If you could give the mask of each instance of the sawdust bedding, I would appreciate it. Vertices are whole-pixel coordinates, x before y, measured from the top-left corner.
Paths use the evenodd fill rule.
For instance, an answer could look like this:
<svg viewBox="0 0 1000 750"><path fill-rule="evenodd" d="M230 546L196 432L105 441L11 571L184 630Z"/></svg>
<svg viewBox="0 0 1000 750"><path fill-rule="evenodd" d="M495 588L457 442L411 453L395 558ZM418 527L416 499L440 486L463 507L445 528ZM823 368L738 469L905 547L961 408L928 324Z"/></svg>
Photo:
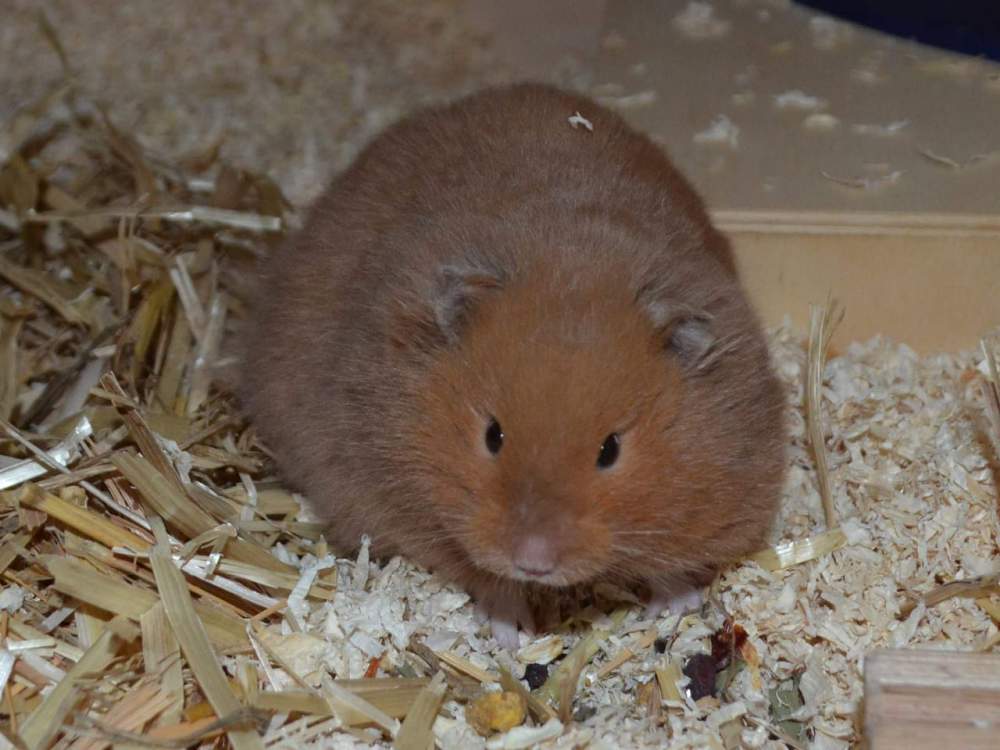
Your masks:
<svg viewBox="0 0 1000 750"><path fill-rule="evenodd" d="M604 588L584 597L584 607L551 634L523 641L517 655L498 652L465 594L401 559L335 556L297 498L274 479L266 452L215 377L227 330L242 315L239 270L274 246L289 215L279 189L263 175L218 163L212 147L178 160L161 159L63 87L25 111L7 128L0 184L0 490L0 636L1 746L98 748L142 742L159 746L328 747L442 747L594 747L847 748L858 742L864 654L882 645L992 651L997 641L997 417L992 412L987 350L921 358L904 345L877 339L831 355L822 371L820 422L831 497L824 506L806 426L806 342L787 327L772 332L773 356L789 392L790 470L771 548L720 575L701 614L647 621L630 592ZM509 693L504 704L484 693Z"/></svg>

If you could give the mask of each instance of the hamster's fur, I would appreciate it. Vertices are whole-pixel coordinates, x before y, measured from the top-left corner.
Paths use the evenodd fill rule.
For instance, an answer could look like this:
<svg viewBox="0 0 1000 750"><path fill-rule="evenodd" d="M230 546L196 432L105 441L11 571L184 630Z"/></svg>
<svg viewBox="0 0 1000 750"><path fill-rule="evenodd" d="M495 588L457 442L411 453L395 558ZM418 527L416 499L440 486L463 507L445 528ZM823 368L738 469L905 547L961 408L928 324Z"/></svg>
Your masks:
<svg viewBox="0 0 1000 750"><path fill-rule="evenodd" d="M408 117L378 136L312 207L303 228L266 263L249 327L241 395L286 479L301 489L319 515L330 523L329 538L347 552L367 533L377 554L402 554L465 586L489 613L504 645L516 643L517 623L530 624L524 596L532 590L600 579L647 582L656 592L678 593L761 544L775 510L784 468L783 394L770 365L763 332L741 286L727 240L713 228L700 199L659 148L612 112L583 97L536 84L491 89Z"/></svg>

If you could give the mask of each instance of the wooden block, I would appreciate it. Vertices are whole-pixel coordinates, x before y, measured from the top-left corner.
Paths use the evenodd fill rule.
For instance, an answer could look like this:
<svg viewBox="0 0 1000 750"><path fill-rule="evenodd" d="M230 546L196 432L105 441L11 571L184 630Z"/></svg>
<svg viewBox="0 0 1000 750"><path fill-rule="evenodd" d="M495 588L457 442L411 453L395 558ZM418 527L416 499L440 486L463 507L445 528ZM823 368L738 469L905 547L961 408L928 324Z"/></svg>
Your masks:
<svg viewBox="0 0 1000 750"><path fill-rule="evenodd" d="M1000 218L959 220L956 216L930 225L926 216L900 216L897 223L878 223L878 217L846 214L818 218L812 215L774 217L767 214L717 212L716 221L730 236L750 297L768 325L778 325L787 314L798 331L807 331L810 304L823 304L829 294L843 302L847 315L832 340L835 348L882 333L925 354L977 348L979 339L1000 324L1000 296L995 292L1000 274Z"/></svg>
<svg viewBox="0 0 1000 750"><path fill-rule="evenodd" d="M937 750L941 748L961 748L971 750L1000 748L1000 655L948 651L898 650L879 650L868 656L865 663L865 733L871 750Z"/></svg>

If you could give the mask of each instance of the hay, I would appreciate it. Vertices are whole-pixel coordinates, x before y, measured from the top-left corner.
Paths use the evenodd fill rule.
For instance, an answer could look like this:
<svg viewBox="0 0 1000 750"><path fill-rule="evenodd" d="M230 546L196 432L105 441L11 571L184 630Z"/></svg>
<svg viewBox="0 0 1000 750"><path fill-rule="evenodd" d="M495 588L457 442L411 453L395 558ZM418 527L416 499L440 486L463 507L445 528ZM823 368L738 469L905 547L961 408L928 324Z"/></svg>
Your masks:
<svg viewBox="0 0 1000 750"><path fill-rule="evenodd" d="M356 560L334 557L301 502L274 479L270 462L214 369L234 320L245 310L238 279L250 262L273 249L288 219L279 190L266 176L207 160L196 175L147 151L64 85L23 111L7 141L20 144L0 167L0 534L0 680L3 741L30 748L104 748L113 745L302 747L402 746L487 747L661 746L668 737L675 747L840 748L856 743L864 653L883 644L993 650L998 641L996 466L1000 421L992 350L921 359L906 348L875 339L822 364L825 334L816 329L812 358L786 329L771 337L778 370L792 394L790 474L772 546L722 574L704 613L647 621L628 593L601 588L590 606L556 628L559 638L525 640L516 660L496 649L464 594L403 560L370 562L365 545ZM483 739L465 723L464 705L497 688L523 697L528 719L503 735ZM551 666L547 683L530 692L522 680L529 658ZM697 662L710 664L709 684L697 685ZM821 455L822 485L813 468Z"/></svg>

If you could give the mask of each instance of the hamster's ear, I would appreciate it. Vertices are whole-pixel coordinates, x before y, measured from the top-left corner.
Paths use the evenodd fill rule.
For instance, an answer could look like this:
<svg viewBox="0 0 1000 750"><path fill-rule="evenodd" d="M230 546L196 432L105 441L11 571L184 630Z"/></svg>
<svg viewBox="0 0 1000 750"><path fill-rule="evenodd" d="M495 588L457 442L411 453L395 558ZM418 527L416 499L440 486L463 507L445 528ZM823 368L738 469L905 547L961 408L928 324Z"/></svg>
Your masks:
<svg viewBox="0 0 1000 750"><path fill-rule="evenodd" d="M478 269L463 268L452 266L441 267L438 275L437 286L432 305L435 322L439 330L444 336L449 345L457 343L462 326L468 315L485 296L501 287L501 283L498 277L489 272Z"/></svg>
<svg viewBox="0 0 1000 750"><path fill-rule="evenodd" d="M407 299L398 301L394 318L392 336L394 344L401 349L427 350L441 346L452 346L458 343L465 322L482 298L501 287L501 280L491 272L480 269L448 265L441 267L429 284L422 284L423 289Z"/></svg>
<svg viewBox="0 0 1000 750"><path fill-rule="evenodd" d="M716 359L714 355L718 341L714 326L713 317L707 312L694 309L684 305L673 304L650 298L640 293L639 300L663 341L665 349L676 357L682 366L687 370L700 371L707 369Z"/></svg>

